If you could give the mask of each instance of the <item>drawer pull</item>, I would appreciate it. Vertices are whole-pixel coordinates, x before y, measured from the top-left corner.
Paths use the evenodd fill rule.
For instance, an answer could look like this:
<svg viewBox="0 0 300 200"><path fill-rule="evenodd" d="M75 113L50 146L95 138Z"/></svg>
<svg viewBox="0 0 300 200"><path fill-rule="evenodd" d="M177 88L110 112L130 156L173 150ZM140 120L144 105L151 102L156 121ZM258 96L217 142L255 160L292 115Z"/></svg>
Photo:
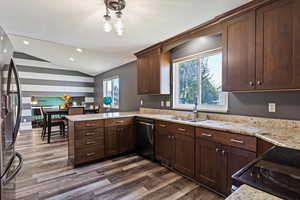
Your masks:
<svg viewBox="0 0 300 200"><path fill-rule="evenodd" d="M211 134L203 133L200 135L208 137L212 137L212 135Z"/></svg>
<svg viewBox="0 0 300 200"><path fill-rule="evenodd" d="M230 139L230 141L235 143L244 144L244 141L234 139Z"/></svg>
<svg viewBox="0 0 300 200"><path fill-rule="evenodd" d="M97 142L93 141L87 141L86 144L87 145L95 144Z"/></svg>
<svg viewBox="0 0 300 200"><path fill-rule="evenodd" d="M88 157L96 155L96 153L92 152L94 153L87 153L86 156Z"/></svg>
<svg viewBox="0 0 300 200"><path fill-rule="evenodd" d="M86 127L91 127L96 125L94 124L87 124L89 123L85 124Z"/></svg>
<svg viewBox="0 0 300 200"><path fill-rule="evenodd" d="M117 123L124 123L124 121L122 120L118 121L115 122Z"/></svg>
<svg viewBox="0 0 300 200"><path fill-rule="evenodd" d="M218 148L216 148L216 152L219 152L221 150Z"/></svg>
<svg viewBox="0 0 300 200"><path fill-rule="evenodd" d="M179 131L186 132L186 129L182 128L178 128Z"/></svg>
<svg viewBox="0 0 300 200"><path fill-rule="evenodd" d="M91 136L96 134L92 132L91 132L87 133L86 132L85 136Z"/></svg>
<svg viewBox="0 0 300 200"><path fill-rule="evenodd" d="M164 128L165 127L167 126L163 124L160 124L159 126Z"/></svg>

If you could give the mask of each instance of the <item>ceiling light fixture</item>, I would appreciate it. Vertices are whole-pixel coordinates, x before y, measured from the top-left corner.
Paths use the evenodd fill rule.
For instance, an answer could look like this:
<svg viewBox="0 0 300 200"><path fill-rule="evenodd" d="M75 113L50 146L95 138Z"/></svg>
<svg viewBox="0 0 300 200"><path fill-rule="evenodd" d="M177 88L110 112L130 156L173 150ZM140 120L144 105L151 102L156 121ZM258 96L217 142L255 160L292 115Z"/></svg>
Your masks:
<svg viewBox="0 0 300 200"><path fill-rule="evenodd" d="M126 4L125 0L104 0L104 3L106 7L106 14L102 17L104 18L104 22L103 27L105 32L111 32L113 27L118 35L121 36L123 35L124 31L124 25L122 19L122 10L125 8ZM114 12L116 16L116 21L115 19L113 26L112 23L112 18L110 12Z"/></svg>
<svg viewBox="0 0 300 200"><path fill-rule="evenodd" d="M84 51L80 48L78 48L75 50L81 53Z"/></svg>
<svg viewBox="0 0 300 200"><path fill-rule="evenodd" d="M25 45L29 45L30 43L28 41L24 40L23 42Z"/></svg>

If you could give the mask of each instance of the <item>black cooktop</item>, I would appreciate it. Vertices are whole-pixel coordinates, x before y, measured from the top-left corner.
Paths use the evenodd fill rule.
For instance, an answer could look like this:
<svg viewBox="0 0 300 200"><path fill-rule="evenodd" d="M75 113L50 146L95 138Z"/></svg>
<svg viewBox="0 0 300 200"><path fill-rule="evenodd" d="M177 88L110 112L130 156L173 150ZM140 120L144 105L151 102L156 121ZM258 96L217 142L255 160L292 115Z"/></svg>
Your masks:
<svg viewBox="0 0 300 200"><path fill-rule="evenodd" d="M242 184L247 184L254 187L264 191L272 194L281 198L293 200L300 200L300 151L281 147L275 147L264 154L233 175L233 185L238 186Z"/></svg>

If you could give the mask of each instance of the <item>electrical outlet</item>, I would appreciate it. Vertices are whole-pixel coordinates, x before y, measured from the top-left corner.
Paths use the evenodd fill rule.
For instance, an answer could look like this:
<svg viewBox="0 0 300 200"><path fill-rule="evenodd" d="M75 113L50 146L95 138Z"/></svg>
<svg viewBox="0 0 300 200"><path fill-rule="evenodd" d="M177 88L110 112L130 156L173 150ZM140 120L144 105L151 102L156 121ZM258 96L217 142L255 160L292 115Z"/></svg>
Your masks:
<svg viewBox="0 0 300 200"><path fill-rule="evenodd" d="M140 103L140 105L143 106L143 100L141 98Z"/></svg>
<svg viewBox="0 0 300 200"><path fill-rule="evenodd" d="M161 107L164 107L164 101L161 101Z"/></svg>
<svg viewBox="0 0 300 200"><path fill-rule="evenodd" d="M170 106L170 101L166 101L166 107L170 107L171 105Z"/></svg>
<svg viewBox="0 0 300 200"><path fill-rule="evenodd" d="M276 112L276 103L268 103L268 111L274 113Z"/></svg>

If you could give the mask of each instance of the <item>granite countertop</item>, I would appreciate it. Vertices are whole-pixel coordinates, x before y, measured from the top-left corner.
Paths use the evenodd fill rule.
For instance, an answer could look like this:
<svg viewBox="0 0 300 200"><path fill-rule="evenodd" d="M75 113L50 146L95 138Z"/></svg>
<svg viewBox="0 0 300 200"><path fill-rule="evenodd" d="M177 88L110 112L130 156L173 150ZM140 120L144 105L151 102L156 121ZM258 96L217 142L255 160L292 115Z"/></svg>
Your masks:
<svg viewBox="0 0 300 200"><path fill-rule="evenodd" d="M193 126L197 127L208 128L216 130L224 131L246 135L255 136L271 143L278 146L286 147L300 150L300 128L272 128L256 127L252 125L232 122L221 121L211 120L207 120L194 122L179 120L174 119L174 116L170 115L152 114L145 114L138 112L117 112L115 113L108 113L92 114L80 115L66 116L67 119L71 121L81 121L92 120L107 119L127 117L140 117L152 119L159 120L174 122Z"/></svg>
<svg viewBox="0 0 300 200"><path fill-rule="evenodd" d="M238 190L233 193L228 197L224 200L282 200L282 199L265 192L258 190L250 186L246 185L242 185Z"/></svg>

